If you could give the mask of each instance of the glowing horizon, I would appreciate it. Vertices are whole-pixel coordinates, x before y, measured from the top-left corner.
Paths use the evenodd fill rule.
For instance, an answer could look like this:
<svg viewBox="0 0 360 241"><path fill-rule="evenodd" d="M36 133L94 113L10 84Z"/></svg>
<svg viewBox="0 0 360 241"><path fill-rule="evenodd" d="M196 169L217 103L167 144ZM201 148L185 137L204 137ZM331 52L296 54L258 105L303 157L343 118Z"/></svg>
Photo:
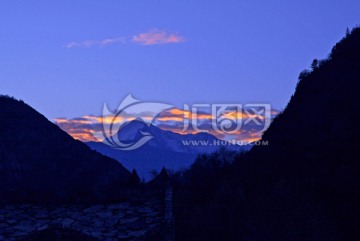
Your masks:
<svg viewBox="0 0 360 241"><path fill-rule="evenodd" d="M200 133L205 131L221 140L233 140L247 142L255 141L261 139L262 132L256 131L253 126L249 127L244 127L234 133L226 133L213 130L211 123L216 117L209 113L197 113L196 115L190 111L177 108L171 108L171 109L164 111L154 118L151 124L161 129L183 135ZM94 133L102 130L103 125L117 124L121 125L136 119L137 118L130 115L126 116L118 116L114 118L109 116L102 116L86 115L79 117L70 119L64 118L55 118L54 122L75 139L85 142L91 141L95 141L97 142L102 141L95 137ZM231 112L222 115L222 117L235 121L238 118L247 119L251 117L249 114ZM185 130L184 129L184 120L188 119L190 123L195 116L198 122L202 123L200 130L197 130L191 127ZM272 108L272 119L280 112ZM153 119L149 116L143 116L140 118L147 120ZM262 119L265 117L258 115L257 118Z"/></svg>

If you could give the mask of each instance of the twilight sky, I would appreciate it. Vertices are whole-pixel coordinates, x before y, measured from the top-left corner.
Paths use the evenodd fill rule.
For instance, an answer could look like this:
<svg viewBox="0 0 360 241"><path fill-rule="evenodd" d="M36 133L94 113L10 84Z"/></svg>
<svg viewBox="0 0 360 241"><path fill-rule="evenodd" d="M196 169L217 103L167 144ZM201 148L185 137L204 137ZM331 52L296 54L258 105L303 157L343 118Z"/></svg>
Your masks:
<svg viewBox="0 0 360 241"><path fill-rule="evenodd" d="M129 93L140 100L164 102L180 107L184 104L201 103L271 103L275 109L283 109L294 90L299 72L310 65L313 58L325 58L334 44L344 36L346 28L360 24L360 0L292 1L224 0L220 1L130 0L83 1L1 0L0 8L0 93L11 95L24 100L51 120L61 117L72 118L88 115L100 115L105 101L114 109Z"/></svg>

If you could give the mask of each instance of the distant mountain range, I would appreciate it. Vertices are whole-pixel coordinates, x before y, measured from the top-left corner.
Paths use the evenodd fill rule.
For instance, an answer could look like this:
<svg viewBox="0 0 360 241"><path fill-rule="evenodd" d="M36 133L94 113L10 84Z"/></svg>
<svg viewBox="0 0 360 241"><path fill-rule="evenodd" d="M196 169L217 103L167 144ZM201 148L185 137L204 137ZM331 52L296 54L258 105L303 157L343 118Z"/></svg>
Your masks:
<svg viewBox="0 0 360 241"><path fill-rule="evenodd" d="M56 125L50 122L42 115L25 103L6 96L0 96L0 203L15 203L20 202L24 203L41 202L46 203L59 202L63 203L108 201L121 198L122 190L127 188L131 173L123 167L119 162L92 150L82 142L75 140Z"/></svg>
<svg viewBox="0 0 360 241"><path fill-rule="evenodd" d="M100 142L85 142L89 147L105 155L115 159L122 163L128 170L136 169L140 177L149 180L151 176L150 172L154 171L159 172L162 167L172 170L178 170L189 167L195 160L198 155L203 153L207 154L218 150L223 142L214 136L208 133L202 132L194 134L186 134L184 135L161 129L151 124L149 125L140 120L135 120L128 123L120 129L118 136L121 141L125 143L131 143L141 138L143 132L150 134L153 138L144 145L137 149L128 151L126 150L119 150ZM250 149L251 145L244 146L226 145L225 147L232 150L242 151Z"/></svg>

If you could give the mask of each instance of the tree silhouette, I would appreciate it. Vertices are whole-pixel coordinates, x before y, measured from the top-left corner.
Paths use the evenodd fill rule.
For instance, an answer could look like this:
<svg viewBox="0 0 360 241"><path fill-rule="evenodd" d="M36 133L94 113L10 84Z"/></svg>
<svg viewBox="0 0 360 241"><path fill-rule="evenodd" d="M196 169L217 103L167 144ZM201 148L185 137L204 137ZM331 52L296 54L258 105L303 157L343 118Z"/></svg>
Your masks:
<svg viewBox="0 0 360 241"><path fill-rule="evenodd" d="M314 59L312 62L311 67L312 70L314 70L319 67L319 63L318 59Z"/></svg>
<svg viewBox="0 0 360 241"><path fill-rule="evenodd" d="M138 175L137 171L134 168L133 170L130 177L130 185L133 186L137 186L141 184L141 180L139 176Z"/></svg>

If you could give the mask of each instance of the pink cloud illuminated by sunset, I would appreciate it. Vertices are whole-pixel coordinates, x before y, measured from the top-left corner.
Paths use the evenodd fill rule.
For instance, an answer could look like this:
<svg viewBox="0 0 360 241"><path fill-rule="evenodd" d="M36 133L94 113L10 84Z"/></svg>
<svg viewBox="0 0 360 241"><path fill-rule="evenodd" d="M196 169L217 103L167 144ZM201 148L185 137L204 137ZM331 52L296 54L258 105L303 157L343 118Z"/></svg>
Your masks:
<svg viewBox="0 0 360 241"><path fill-rule="evenodd" d="M133 36L132 41L132 42L139 43L143 45L156 45L161 44L180 43L186 41L183 37L176 33L169 32L164 30L163 30L154 29L147 32L138 34Z"/></svg>
<svg viewBox="0 0 360 241"><path fill-rule="evenodd" d="M126 43L126 38L120 37L116 37L114 38L108 38L100 40L86 40L79 42L71 42L66 45L67 48L81 47L88 48L97 46L98 47L102 47L113 44L119 43L123 44Z"/></svg>
<svg viewBox="0 0 360 241"><path fill-rule="evenodd" d="M66 48L76 48L80 47L83 48L100 47L104 47L109 45L120 44L128 44L135 43L140 44L145 46L152 45L167 44L180 43L185 41L185 38L181 36L177 33L164 30L154 29L145 32L139 33L131 37L127 36L121 37L114 37L97 40L93 40L73 41L66 44Z"/></svg>

